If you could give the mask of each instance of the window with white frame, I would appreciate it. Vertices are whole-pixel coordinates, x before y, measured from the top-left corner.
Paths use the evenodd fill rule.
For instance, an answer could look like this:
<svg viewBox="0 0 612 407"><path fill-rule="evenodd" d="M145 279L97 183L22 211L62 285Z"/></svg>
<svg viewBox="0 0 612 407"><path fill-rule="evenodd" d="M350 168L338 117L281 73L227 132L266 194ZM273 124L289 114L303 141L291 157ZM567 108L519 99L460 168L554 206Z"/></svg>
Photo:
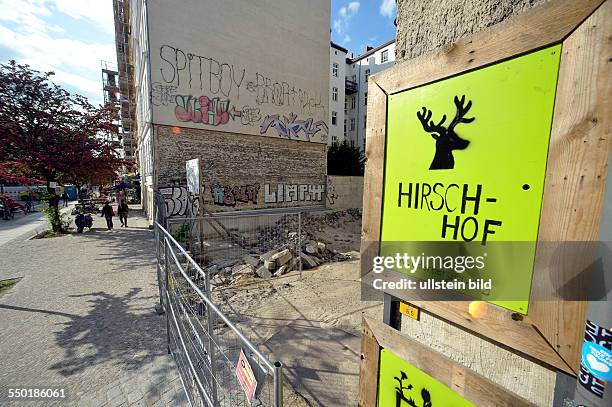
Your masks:
<svg viewBox="0 0 612 407"><path fill-rule="evenodd" d="M363 124L363 126L364 130L366 128L367 116L368 115L364 115Z"/></svg>
<svg viewBox="0 0 612 407"><path fill-rule="evenodd" d="M333 101L337 101L338 99L338 89L337 87L333 87L332 90L332 99Z"/></svg>
<svg viewBox="0 0 612 407"><path fill-rule="evenodd" d="M356 97L352 97L351 100L351 109L355 109L356 105Z"/></svg>
<svg viewBox="0 0 612 407"><path fill-rule="evenodd" d="M367 102L368 92L364 92L364 106L367 106Z"/></svg>
<svg viewBox="0 0 612 407"><path fill-rule="evenodd" d="M344 109L345 113L347 112L348 108L348 98L345 98L344 105Z"/></svg>
<svg viewBox="0 0 612 407"><path fill-rule="evenodd" d="M334 77L338 77L338 71L339 67L338 63L333 63L332 68L332 74Z"/></svg>
<svg viewBox="0 0 612 407"><path fill-rule="evenodd" d="M331 119L332 125L337 125L337 113L336 111L332 111L332 117Z"/></svg>
<svg viewBox="0 0 612 407"><path fill-rule="evenodd" d="M355 118L351 118L350 121L350 131L353 131L355 128Z"/></svg>
<svg viewBox="0 0 612 407"><path fill-rule="evenodd" d="M370 75L370 69L366 69L365 72L365 81L367 82Z"/></svg>
<svg viewBox="0 0 612 407"><path fill-rule="evenodd" d="M383 50L381 53L381 63L385 63L388 62L388 50Z"/></svg>

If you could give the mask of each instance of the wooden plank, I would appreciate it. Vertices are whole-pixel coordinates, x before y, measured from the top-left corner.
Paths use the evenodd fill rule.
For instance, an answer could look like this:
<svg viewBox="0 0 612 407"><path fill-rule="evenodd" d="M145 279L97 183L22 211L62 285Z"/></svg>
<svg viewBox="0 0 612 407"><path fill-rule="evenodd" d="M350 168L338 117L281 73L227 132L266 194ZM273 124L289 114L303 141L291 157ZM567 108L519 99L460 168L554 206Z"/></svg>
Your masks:
<svg viewBox="0 0 612 407"><path fill-rule="evenodd" d="M368 325L364 319L362 325L361 353L359 390L358 407L376 407L377 403L378 373L379 367L380 347Z"/></svg>
<svg viewBox="0 0 612 407"><path fill-rule="evenodd" d="M576 374L534 327L530 318L517 318L515 313L490 303L478 301L479 313L470 313L470 305L474 301L431 301L432 296L418 290L384 290L388 293L421 308L421 309L449 322L460 326L469 331L516 350L551 366L572 374ZM386 271L383 275L371 273L361 278L364 284L368 284L375 278L381 278L387 282L395 282L407 276L399 273ZM445 294L447 299L449 294Z"/></svg>
<svg viewBox="0 0 612 407"><path fill-rule="evenodd" d="M568 253L572 258L564 258L557 253L552 253L546 242L593 242L598 241L612 141L612 45L612 1L607 1L563 42L563 46L548 160L539 233L539 245L536 257L537 276L534 280L530 317L543 335L576 372L579 366L581 345L588 303L582 301L546 300L553 297L553 290L565 284L572 274L583 270L594 258L595 244L583 244L584 250L577 256L577 247L560 248L562 252ZM569 269L567 262L571 262L573 269L566 273L562 272ZM556 264L560 257L564 264ZM573 291L585 288L578 286Z"/></svg>
<svg viewBox="0 0 612 407"><path fill-rule="evenodd" d="M366 317L364 325L368 326L380 346L393 352L408 362L448 387L459 393L462 397L479 406L529 406L533 405L518 395L512 393L494 383L486 378L440 354L414 340L404 336L397 331L382 323Z"/></svg>
<svg viewBox="0 0 612 407"><path fill-rule="evenodd" d="M388 69L371 77L389 94L397 92L454 75L505 59L528 52L534 49L560 42L594 11L604 0L554 0L502 22L433 52L395 65Z"/></svg>
<svg viewBox="0 0 612 407"><path fill-rule="evenodd" d="M366 156L363 196L363 206L361 246L361 275L365 275L372 268L373 257L378 256L381 222L382 198L384 175L385 143L386 131L387 96L371 77L368 88L368 100L365 156Z"/></svg>
<svg viewBox="0 0 612 407"><path fill-rule="evenodd" d="M530 402L539 406L553 406L555 386L555 380L558 370L533 359L525 356L482 336L473 333L427 312L422 312L420 322L407 317L402 317L400 333L446 356L456 362L487 378L512 393L518 394Z"/></svg>

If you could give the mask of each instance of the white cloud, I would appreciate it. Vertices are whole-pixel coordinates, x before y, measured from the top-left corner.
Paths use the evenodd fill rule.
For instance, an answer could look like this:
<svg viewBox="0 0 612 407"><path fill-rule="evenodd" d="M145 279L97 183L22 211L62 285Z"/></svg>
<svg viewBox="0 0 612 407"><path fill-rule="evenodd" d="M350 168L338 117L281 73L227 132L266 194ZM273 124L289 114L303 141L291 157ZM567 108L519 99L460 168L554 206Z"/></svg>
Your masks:
<svg viewBox="0 0 612 407"><path fill-rule="evenodd" d="M57 8L57 10L75 19L83 19L91 21L95 23L101 28L109 32L113 32L114 30L113 10L112 1L108 0L49 0L46 2L50 3Z"/></svg>
<svg viewBox="0 0 612 407"><path fill-rule="evenodd" d="M351 19L359 10L361 4L357 1L352 1L347 5L340 8L338 13L339 17L334 20L333 25L333 29L336 34L345 38L344 42L350 41L350 36L346 35L349 28ZM348 41L345 39L348 38Z"/></svg>
<svg viewBox="0 0 612 407"><path fill-rule="evenodd" d="M50 23L46 19L53 16L53 11L57 12L61 8L54 9L58 3L67 3L60 0L51 0L53 7L48 7L50 1L40 0L24 0L20 1L0 0L0 8L3 12L0 16L0 44L13 51L15 59L20 63L25 63L40 71L55 71L53 81L73 88L78 92L89 98L92 103L101 103L102 98L100 66L100 60L115 61L115 54L114 42L104 43L89 43L67 37L68 33L61 27ZM107 22L113 28L112 11L112 3L105 1L98 1L106 6L112 12ZM6 21L14 24L14 28L10 28L1 23ZM80 6L75 8L75 14L79 10ZM82 14L82 18L92 19Z"/></svg>
<svg viewBox="0 0 612 407"><path fill-rule="evenodd" d="M351 41L351 37L347 34L346 34L343 39L343 43L347 43Z"/></svg>
<svg viewBox="0 0 612 407"><path fill-rule="evenodd" d="M381 15L389 18L393 17L393 15L395 11L396 5L395 0L382 0L380 7L380 13Z"/></svg>

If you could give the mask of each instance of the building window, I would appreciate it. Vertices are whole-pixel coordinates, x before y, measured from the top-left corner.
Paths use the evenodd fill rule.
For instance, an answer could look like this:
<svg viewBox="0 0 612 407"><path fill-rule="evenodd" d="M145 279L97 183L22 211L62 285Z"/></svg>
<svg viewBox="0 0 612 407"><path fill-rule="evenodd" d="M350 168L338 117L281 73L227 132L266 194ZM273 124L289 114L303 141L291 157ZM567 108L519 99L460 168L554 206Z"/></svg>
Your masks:
<svg viewBox="0 0 612 407"><path fill-rule="evenodd" d="M388 62L388 50L383 50L381 53L381 63L385 63Z"/></svg>
<svg viewBox="0 0 612 407"><path fill-rule="evenodd" d="M337 138L336 136L332 136L332 143L335 144L337 143Z"/></svg>
<svg viewBox="0 0 612 407"><path fill-rule="evenodd" d="M334 77L338 77L338 70L339 66L338 63L333 63L332 68L332 74Z"/></svg>
<svg viewBox="0 0 612 407"><path fill-rule="evenodd" d="M355 144L354 140L351 140L350 143L351 147L354 147L355 145Z"/></svg>
<svg viewBox="0 0 612 407"><path fill-rule="evenodd" d="M351 109L355 109L356 105L356 97L352 97L351 100Z"/></svg>
<svg viewBox="0 0 612 407"><path fill-rule="evenodd" d="M345 98L344 105L344 109L346 115L348 108L348 98Z"/></svg>
<svg viewBox="0 0 612 407"><path fill-rule="evenodd" d="M348 120L344 119L344 134L345 138L347 134L347 121Z"/></svg>
<svg viewBox="0 0 612 407"><path fill-rule="evenodd" d="M367 106L367 102L368 92L364 92L364 106Z"/></svg>
<svg viewBox="0 0 612 407"><path fill-rule="evenodd" d="M370 69L366 69L365 72L365 81L367 82L370 75Z"/></svg>
<svg viewBox="0 0 612 407"><path fill-rule="evenodd" d="M367 116L368 115L364 115L363 124L363 126L364 130L366 128Z"/></svg>
<svg viewBox="0 0 612 407"><path fill-rule="evenodd" d="M337 101L338 99L338 89L337 87L333 87L332 90L332 99L333 101Z"/></svg>
<svg viewBox="0 0 612 407"><path fill-rule="evenodd" d="M355 128L355 118L351 118L350 121L350 131L353 131Z"/></svg>
<svg viewBox="0 0 612 407"><path fill-rule="evenodd" d="M337 125L337 113L336 111L332 111L332 117L331 119L332 125Z"/></svg>

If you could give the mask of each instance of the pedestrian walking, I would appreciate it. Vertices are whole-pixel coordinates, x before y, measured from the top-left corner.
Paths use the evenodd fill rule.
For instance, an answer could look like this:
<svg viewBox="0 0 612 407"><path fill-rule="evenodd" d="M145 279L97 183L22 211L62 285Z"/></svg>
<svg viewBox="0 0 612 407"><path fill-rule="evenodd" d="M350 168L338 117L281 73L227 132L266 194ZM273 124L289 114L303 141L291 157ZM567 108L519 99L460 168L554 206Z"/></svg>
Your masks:
<svg viewBox="0 0 612 407"><path fill-rule="evenodd" d="M65 192L64 191L61 197L63 201L64 205L64 207L67 207L69 198L67 193Z"/></svg>
<svg viewBox="0 0 612 407"><path fill-rule="evenodd" d="M129 208L124 198L123 200L122 198L121 202L118 207L118 214L121 222L121 226L124 227L128 227L127 221L128 217Z"/></svg>
<svg viewBox="0 0 612 407"><path fill-rule="evenodd" d="M115 214L113 209L108 200L107 202L106 200L105 204L102 209L102 217L105 217L107 225L107 227L109 231L113 229L113 223L112 218Z"/></svg>

